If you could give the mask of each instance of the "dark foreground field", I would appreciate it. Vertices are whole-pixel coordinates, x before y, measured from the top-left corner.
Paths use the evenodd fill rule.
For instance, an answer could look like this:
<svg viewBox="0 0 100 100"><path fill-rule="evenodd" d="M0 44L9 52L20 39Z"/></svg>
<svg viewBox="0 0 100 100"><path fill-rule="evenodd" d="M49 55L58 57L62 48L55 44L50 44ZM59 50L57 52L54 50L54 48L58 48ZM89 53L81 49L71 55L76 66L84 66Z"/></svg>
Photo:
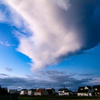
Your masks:
<svg viewBox="0 0 100 100"><path fill-rule="evenodd" d="M20 95L19 100L100 100L100 97L74 97L60 96L39 96L29 97L25 96L21 96Z"/></svg>

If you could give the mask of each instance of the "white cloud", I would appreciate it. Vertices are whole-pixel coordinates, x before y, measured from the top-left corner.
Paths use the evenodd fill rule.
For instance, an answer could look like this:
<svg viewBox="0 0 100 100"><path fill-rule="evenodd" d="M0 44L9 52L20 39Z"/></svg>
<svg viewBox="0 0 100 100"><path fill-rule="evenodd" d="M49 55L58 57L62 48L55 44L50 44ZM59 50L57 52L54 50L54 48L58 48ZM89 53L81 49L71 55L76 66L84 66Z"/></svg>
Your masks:
<svg viewBox="0 0 100 100"><path fill-rule="evenodd" d="M19 46L17 49L17 50L26 55L31 59L33 63L31 64L32 68L31 69L32 71L41 69L53 64L57 64L59 61L58 59L63 56L70 54L68 53L73 53L81 49L82 45L83 45L82 42L80 35L79 37L79 33L74 27L70 27L69 29L69 23L63 15L61 15L61 14L65 8L66 9L66 13L67 15L67 11L70 6L70 3L67 1L63 0L62 3L61 3L61 0L57 3L57 1L54 1L58 4L56 6L52 0L9 0L8 4L13 8L22 16L25 21L25 23L28 23L28 26L32 32L32 36L22 35L19 37L18 37L20 42ZM62 4L60 5L59 5L60 3Z"/></svg>
<svg viewBox="0 0 100 100"><path fill-rule="evenodd" d="M5 43L6 46L11 46L8 42L7 40Z"/></svg>
<svg viewBox="0 0 100 100"><path fill-rule="evenodd" d="M5 13L0 10L0 22L4 22L7 21L6 16L5 18Z"/></svg>
<svg viewBox="0 0 100 100"><path fill-rule="evenodd" d="M1 40L0 43L1 45L5 45L4 44Z"/></svg>
<svg viewBox="0 0 100 100"><path fill-rule="evenodd" d="M96 84L100 84L100 77L96 77L92 79L91 82L92 83L98 85Z"/></svg>
<svg viewBox="0 0 100 100"><path fill-rule="evenodd" d="M70 6L69 0L52 0L53 2L63 9L68 10L68 9L71 5Z"/></svg>
<svg viewBox="0 0 100 100"><path fill-rule="evenodd" d="M15 26L19 29L20 29L26 25L26 24L23 20L21 16L13 9L8 5L6 0L0 0L0 4L4 6L4 7L5 8L1 7L0 12L0 22L3 23L9 24L11 26Z"/></svg>
<svg viewBox="0 0 100 100"><path fill-rule="evenodd" d="M7 40L6 42L0 41L0 44L6 46L11 46L8 42Z"/></svg>

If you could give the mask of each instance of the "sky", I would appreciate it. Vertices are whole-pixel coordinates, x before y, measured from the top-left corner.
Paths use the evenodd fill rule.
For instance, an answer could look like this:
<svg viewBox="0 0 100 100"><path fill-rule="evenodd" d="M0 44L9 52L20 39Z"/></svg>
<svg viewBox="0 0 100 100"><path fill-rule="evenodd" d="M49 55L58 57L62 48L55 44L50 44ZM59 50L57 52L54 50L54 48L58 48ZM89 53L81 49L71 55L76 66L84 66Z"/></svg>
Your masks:
<svg viewBox="0 0 100 100"><path fill-rule="evenodd" d="M63 88L64 86L70 90L75 91L81 86L89 85L90 86L96 85L100 85L100 57L100 44L99 46L100 40L100 0L8 0L0 0L0 85L3 87L20 89L27 88L27 89L34 88L49 88L51 87L56 89Z"/></svg>

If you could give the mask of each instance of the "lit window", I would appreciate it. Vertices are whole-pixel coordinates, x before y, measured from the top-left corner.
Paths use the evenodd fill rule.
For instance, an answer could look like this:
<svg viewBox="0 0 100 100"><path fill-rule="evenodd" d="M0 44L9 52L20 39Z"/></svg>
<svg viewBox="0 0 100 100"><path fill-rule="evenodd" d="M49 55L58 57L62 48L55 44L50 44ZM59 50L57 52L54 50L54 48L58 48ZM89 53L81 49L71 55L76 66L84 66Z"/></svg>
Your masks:
<svg viewBox="0 0 100 100"><path fill-rule="evenodd" d="M95 88L95 91L97 91L97 88Z"/></svg>
<svg viewBox="0 0 100 100"><path fill-rule="evenodd" d="M83 90L83 88L79 89L82 90Z"/></svg>

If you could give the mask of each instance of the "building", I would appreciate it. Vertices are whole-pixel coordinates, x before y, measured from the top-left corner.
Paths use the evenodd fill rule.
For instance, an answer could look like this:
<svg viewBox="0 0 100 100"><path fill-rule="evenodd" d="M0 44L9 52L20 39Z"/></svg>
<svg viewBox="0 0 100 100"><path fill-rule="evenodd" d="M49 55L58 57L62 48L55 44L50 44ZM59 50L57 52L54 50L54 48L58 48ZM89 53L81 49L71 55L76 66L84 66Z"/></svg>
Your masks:
<svg viewBox="0 0 100 100"><path fill-rule="evenodd" d="M18 90L17 92L17 89L8 89L8 91L7 89L8 93L13 94L17 94Z"/></svg>
<svg viewBox="0 0 100 100"><path fill-rule="evenodd" d="M28 90L27 89L23 89L20 91L20 95L28 95Z"/></svg>
<svg viewBox="0 0 100 100"><path fill-rule="evenodd" d="M100 85L96 85L94 86L93 87L95 97L96 96L100 96Z"/></svg>
<svg viewBox="0 0 100 100"><path fill-rule="evenodd" d="M28 95L30 96L34 95L34 94L36 90L37 89L32 89L28 90Z"/></svg>
<svg viewBox="0 0 100 100"><path fill-rule="evenodd" d="M92 94L93 92L91 87L90 86L86 86L84 87L79 87L77 94L77 96L92 96Z"/></svg>
<svg viewBox="0 0 100 100"><path fill-rule="evenodd" d="M73 93L66 88L62 88L58 90L58 95L61 96L65 96L63 95L68 96L72 94Z"/></svg>
<svg viewBox="0 0 100 100"><path fill-rule="evenodd" d="M49 95L56 95L55 89L51 88L47 88L46 91L47 91Z"/></svg>
<svg viewBox="0 0 100 100"><path fill-rule="evenodd" d="M37 96L45 95L49 95L47 91L44 89L37 89L34 94L35 96L39 95Z"/></svg>

